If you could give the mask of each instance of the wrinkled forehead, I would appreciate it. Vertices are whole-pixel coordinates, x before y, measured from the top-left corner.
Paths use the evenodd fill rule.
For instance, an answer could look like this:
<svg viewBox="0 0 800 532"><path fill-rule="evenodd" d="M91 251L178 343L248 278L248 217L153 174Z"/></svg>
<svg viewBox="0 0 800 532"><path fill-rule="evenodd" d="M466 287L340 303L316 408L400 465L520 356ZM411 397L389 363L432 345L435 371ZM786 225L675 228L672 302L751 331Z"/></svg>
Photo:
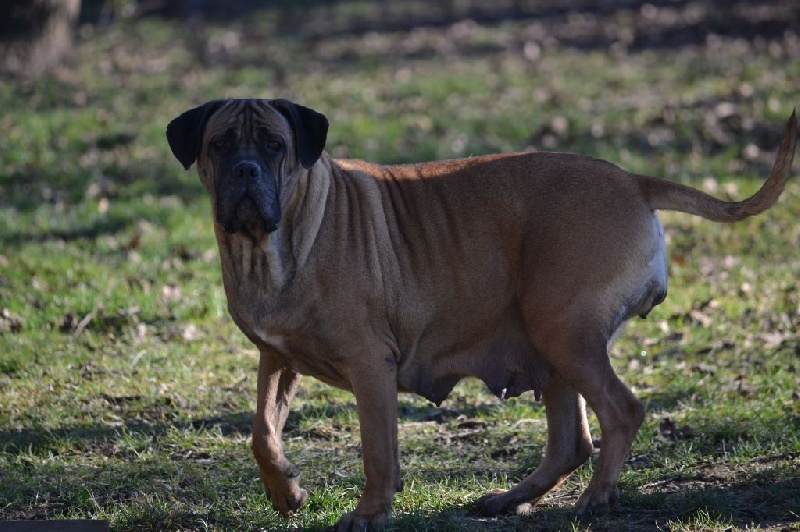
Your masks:
<svg viewBox="0 0 800 532"><path fill-rule="evenodd" d="M226 101L210 118L206 128L206 132L219 132L231 129L235 129L245 134L250 134L258 127L265 127L275 130L289 130L290 126L284 116L271 105L269 100L249 99L232 99Z"/></svg>

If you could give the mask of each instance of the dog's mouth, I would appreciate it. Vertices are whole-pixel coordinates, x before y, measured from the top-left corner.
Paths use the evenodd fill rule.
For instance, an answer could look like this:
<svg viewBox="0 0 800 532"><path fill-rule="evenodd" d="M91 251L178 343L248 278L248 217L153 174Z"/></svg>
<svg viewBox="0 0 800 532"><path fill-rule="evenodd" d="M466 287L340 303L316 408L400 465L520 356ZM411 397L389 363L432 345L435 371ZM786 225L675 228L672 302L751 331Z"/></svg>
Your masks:
<svg viewBox="0 0 800 532"><path fill-rule="evenodd" d="M225 231L230 234L234 234L243 231L253 235L258 232L272 233L277 229L277 221L265 217L257 207L255 202L250 197L245 197L240 203L232 219L224 220L219 220Z"/></svg>
<svg viewBox="0 0 800 532"><path fill-rule="evenodd" d="M276 202L270 202L274 205L268 205L246 193L237 200L230 198L220 198L217 220L227 234L245 233L255 238L274 232L278 229L279 216Z"/></svg>
<svg viewBox="0 0 800 532"><path fill-rule="evenodd" d="M243 232L249 233L253 237L259 239L265 234L272 233L277 229L281 214L281 208L279 200L279 181L271 170L250 159L243 159L233 164L224 171L217 182L217 220L227 233L232 234Z"/></svg>

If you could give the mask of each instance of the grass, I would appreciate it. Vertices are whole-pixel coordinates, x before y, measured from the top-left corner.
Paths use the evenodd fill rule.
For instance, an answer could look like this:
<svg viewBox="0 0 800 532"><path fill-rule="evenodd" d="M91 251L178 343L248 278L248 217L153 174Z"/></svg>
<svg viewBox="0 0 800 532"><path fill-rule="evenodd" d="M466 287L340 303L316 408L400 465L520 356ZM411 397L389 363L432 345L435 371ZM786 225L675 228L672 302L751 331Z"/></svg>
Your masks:
<svg viewBox="0 0 800 532"><path fill-rule="evenodd" d="M163 133L167 121L192 105L221 96L290 97L327 114L332 124L328 149L333 155L361 157L387 163L536 148L582 152L608 159L631 170L662 175L737 197L752 193L768 171L782 125L797 102L800 51L793 39L699 39L699 44L662 48L575 47L568 38L575 18L525 19L300 38L314 26L287 31L274 11L264 11L234 24L211 23L198 29L154 18L119 22L107 28L84 27L72 64L51 80L0 83L0 396L0 519L107 518L115 530L323 529L355 505L363 482L354 402L349 395L306 378L288 422L285 441L311 495L308 505L286 522L268 507L249 448L258 354L228 319L207 201L197 178L171 158ZM591 464L580 469L530 516L482 519L469 515L469 504L487 490L511 486L539 462L546 439L543 408L528 395L501 403L476 382L463 382L440 408L406 395L400 405L400 442L406 489L395 500L394 530L723 530L753 528L800 531L800 365L798 359L800 188L792 181L779 204L764 216L733 226L719 226L678 214L661 215L670 241L671 296L646 320L633 322L613 350L613 365L647 406L647 416L622 475L620 504L611 516L593 521L575 521L570 509L591 475ZM624 11L589 15L612 33L642 15ZM325 16L323 8L310 6L307 20ZM337 28L348 16L336 12Z"/></svg>

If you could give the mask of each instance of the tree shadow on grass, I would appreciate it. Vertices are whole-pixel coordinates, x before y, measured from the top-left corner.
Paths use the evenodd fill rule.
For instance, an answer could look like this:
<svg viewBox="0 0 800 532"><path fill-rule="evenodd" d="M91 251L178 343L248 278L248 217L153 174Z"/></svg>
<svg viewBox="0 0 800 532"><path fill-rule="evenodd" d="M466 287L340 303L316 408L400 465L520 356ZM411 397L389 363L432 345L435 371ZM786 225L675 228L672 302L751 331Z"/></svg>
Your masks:
<svg viewBox="0 0 800 532"><path fill-rule="evenodd" d="M248 434L252 423L252 413L233 412L172 423L131 421L119 427L93 424L56 429L0 430L0 452L8 458L0 466L0 477L21 479L0 490L0 519L45 519L77 509L85 515L111 514L119 504L125 507L117 528L127 530L145 527L192 528L206 523L224 527L245 527L253 525L231 508L261 490L254 463L243 458L242 450L197 453L187 447L162 459L140 458L135 450L120 449L119 442L124 435L156 440L174 427L196 430L218 430L222 435ZM688 523L705 515L742 529L754 522L776 526L792 523L800 509L800 479L790 474L792 457L780 457L775 464L769 462L754 480L735 482L700 473L695 476L659 480L653 486L622 485L620 503L611 516L589 522L575 522L571 507L578 495L556 491L531 515L486 519L472 514L469 503L432 511L396 515L391 530L451 530L460 526L476 530L557 530L576 526L596 530L651 530L670 521ZM481 464L469 462L441 470L418 469L411 472L418 482L437 484L488 478ZM352 489L353 479L330 476L325 480L312 481L311 489ZM261 526L279 530L283 526L264 501L264 509L256 512L255 520L266 520ZM413 421L430 417L432 409L410 407L402 418ZM522 480L529 470L506 470L512 483ZM95 456L84 465L79 458L82 453ZM96 459L103 456L118 458L104 464ZM325 526L312 523L308 530L324 530ZM483 494L476 491L474 500ZM62 462L57 457L67 454Z"/></svg>
<svg viewBox="0 0 800 532"><path fill-rule="evenodd" d="M562 45L588 51L607 48L622 42L632 50L669 49L705 44L711 34L750 40L782 38L786 31L797 30L799 23L797 6L775 0L761 1L758 9L746 1L722 2L710 0L694 0L677 4L670 0L643 1L627 0L608 2L554 1L526 3L520 2L488 4L484 2L469 2L457 9L452 2L407 3L401 8L375 2L373 8L360 16L350 16L345 20L337 20L334 13L318 9L308 16L308 10L303 11L303 16L294 15L291 7L284 7L284 19L295 22L283 25L314 39L379 31L386 32L410 31L420 27L443 28L465 20L487 25L515 19L541 23L547 27L548 37L557 39Z"/></svg>
<svg viewBox="0 0 800 532"><path fill-rule="evenodd" d="M138 175L134 168L131 176L119 180L108 178L99 187L110 186L115 190L111 194L98 196L97 201L105 198L115 207L104 213L88 214L85 219L70 223L69 228L24 228L7 230L0 233L0 246L9 247L31 243L92 241L105 236L114 236L124 233L143 219L160 226L166 225L168 219L175 211L205 195L199 180L171 179L161 177L153 179L147 175ZM21 180L0 176L0 185L9 182L4 195L0 193L0 209L7 205L20 213L29 214L43 207L57 211L70 209L72 205L84 202L85 191L98 184L92 176L71 174L67 177L46 174L31 177ZM47 192L53 190L59 197L69 191L69 197L44 198ZM146 205L140 200L146 193L154 199ZM172 205L166 205L160 200L165 197L175 199ZM146 187L141 187L141 182L148 182ZM171 175L166 170L161 175Z"/></svg>
<svg viewBox="0 0 800 532"><path fill-rule="evenodd" d="M737 529L745 529L758 522L761 526L778 527L795 523L800 504L800 479L789 477L769 482L733 482L701 487L682 487L642 494L637 486L623 487L620 502L607 517L577 518L573 508L578 494L562 497L558 489L545 498L532 514L524 516L502 516L495 518L483 518L473 513L471 505L449 508L437 513L422 512L396 516L393 525L395 530L421 530L453 529L453 522L461 522L467 530L523 530L540 531L573 529L647 531L662 529L670 522L691 526L698 521L712 519Z"/></svg>
<svg viewBox="0 0 800 532"><path fill-rule="evenodd" d="M81 240L92 240L105 235L115 235L121 233L133 223L133 218L115 216L109 218L96 220L81 227L66 229L56 229L44 231L13 231L0 237L0 243L6 246L17 246L32 243L42 243L50 241L62 241L66 243Z"/></svg>
<svg viewBox="0 0 800 532"><path fill-rule="evenodd" d="M371 32L407 32L421 27L443 28L466 20L484 24L514 20L541 21L562 44L584 50L605 49L621 40L621 32L609 30L609 26L625 26L631 36L631 47L637 49L673 48L704 44L709 35L722 35L746 39L781 39L786 31L797 30L800 25L800 8L793 3L779 0L766 0L762 2L698 0L677 3L673 0L620 0L607 2L554 0L531 2L512 1L486 2L478 1L454 2L450 0L397 2L361 2L358 8L348 6L358 3L347 0L331 1L311 0L271 2L268 6L258 0L237 0L223 4L207 1L160 3L147 14L171 17L203 17L211 20L227 22L249 19L260 10L274 11L282 22L276 27L280 33L315 40L339 36L362 35Z"/></svg>

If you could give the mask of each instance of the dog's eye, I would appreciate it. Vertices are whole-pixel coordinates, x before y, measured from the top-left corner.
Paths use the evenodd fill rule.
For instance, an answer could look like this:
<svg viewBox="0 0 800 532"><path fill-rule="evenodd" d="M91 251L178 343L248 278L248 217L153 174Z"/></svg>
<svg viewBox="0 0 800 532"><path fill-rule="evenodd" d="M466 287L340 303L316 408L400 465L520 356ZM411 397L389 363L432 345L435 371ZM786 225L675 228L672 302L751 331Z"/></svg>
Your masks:
<svg viewBox="0 0 800 532"><path fill-rule="evenodd" d="M228 140L224 138L219 138L212 140L211 144L212 148L218 151L222 152L227 150L229 146Z"/></svg>
<svg viewBox="0 0 800 532"><path fill-rule="evenodd" d="M273 140L267 142L266 145L267 148L272 151L281 151L283 147L282 143L278 141Z"/></svg>

